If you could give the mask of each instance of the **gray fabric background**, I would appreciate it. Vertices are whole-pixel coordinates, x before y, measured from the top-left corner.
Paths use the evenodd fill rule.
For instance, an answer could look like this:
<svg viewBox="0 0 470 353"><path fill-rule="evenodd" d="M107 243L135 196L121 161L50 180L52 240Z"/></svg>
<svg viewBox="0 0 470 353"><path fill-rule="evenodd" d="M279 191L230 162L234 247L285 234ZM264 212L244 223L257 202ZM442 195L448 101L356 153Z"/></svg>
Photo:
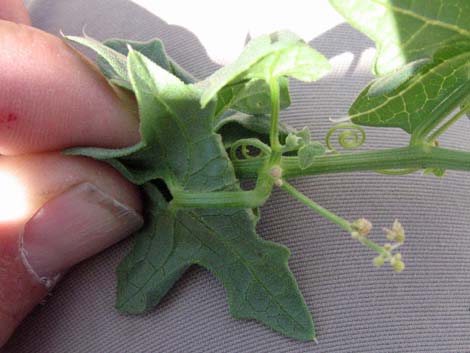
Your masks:
<svg viewBox="0 0 470 353"><path fill-rule="evenodd" d="M418 352L470 352L470 174L451 172L443 179L417 174L391 177L370 173L330 175L299 180L293 183L324 206L349 219L367 216L376 226L373 239L382 241L381 226L389 226L396 217L405 225L408 237L402 252L407 266L404 273L397 275L387 268L376 270L371 263L374 254L349 239L340 229L279 192L275 192L272 198L262 210L262 219L258 229L261 236L288 246L292 252L290 264L315 320L319 344L298 342L285 338L254 322L233 320L229 315L223 288L208 272L195 267L186 273L155 311L145 316L135 317L118 315L114 309L115 281L114 269L129 248L131 242L125 241L76 267L56 288L46 302L25 321L7 347L6 352L30 353L95 352L357 352L365 353ZM89 35L99 38L118 37L141 40L160 37L175 60L200 79L218 68L209 59L195 36L184 28L170 25L142 8L126 0L102 1L71 1L36 0L30 6L34 26L56 34L62 29L66 34L80 34L84 24ZM281 118L295 127L310 126L315 138L322 139L330 125L327 117L344 115L354 97L371 77L368 65L357 66L361 52L373 46L372 42L346 24L341 24L313 40L310 44L330 58L348 50L355 55L355 60L345 75L340 74L345 68L337 67L327 79L315 84L292 83L293 105ZM366 148L391 147L406 143L405 133L393 130L369 131ZM446 146L470 150L470 121L463 119L440 141Z"/></svg>

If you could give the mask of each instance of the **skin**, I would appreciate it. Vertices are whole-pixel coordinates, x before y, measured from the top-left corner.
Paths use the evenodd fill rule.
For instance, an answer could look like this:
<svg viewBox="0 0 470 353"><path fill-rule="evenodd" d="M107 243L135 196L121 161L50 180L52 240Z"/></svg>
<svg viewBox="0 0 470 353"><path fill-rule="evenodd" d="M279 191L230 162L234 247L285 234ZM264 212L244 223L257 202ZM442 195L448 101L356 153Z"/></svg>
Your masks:
<svg viewBox="0 0 470 353"><path fill-rule="evenodd" d="M118 201L140 213L142 208L140 195L138 189L126 181L114 170L106 164L79 157L63 156L59 151L67 147L80 146L126 147L139 141L138 122L135 111L135 103L129 98L111 88L89 61L60 39L30 26L30 18L22 2L18 0L0 0L0 81L2 85L0 92L0 170L7 170L13 174L26 186L29 203L28 212L20 220L0 222L0 347L4 344L24 317L46 296L47 290L31 276L21 261L18 252L18 237L25 223L44 203L75 185L85 182L91 182Z"/></svg>

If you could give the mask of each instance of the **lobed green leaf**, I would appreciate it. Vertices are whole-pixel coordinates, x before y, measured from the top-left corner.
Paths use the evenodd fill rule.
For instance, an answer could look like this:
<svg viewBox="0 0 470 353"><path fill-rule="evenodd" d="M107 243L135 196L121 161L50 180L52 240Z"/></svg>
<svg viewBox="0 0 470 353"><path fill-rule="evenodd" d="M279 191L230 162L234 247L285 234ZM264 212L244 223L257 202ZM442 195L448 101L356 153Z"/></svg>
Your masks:
<svg viewBox="0 0 470 353"><path fill-rule="evenodd" d="M249 210L237 209L208 209L168 211L168 205L153 184L146 184L145 189L149 199L150 210L145 227L137 236L134 248L118 269L118 299L117 306L120 311L134 314L146 312L159 302L174 283L190 265L197 264L210 270L225 285L231 314L237 319L255 319L283 334L301 340L310 340L314 338L313 322L292 274L288 269L287 262L289 252L287 248L261 239L255 233L256 216Z"/></svg>
<svg viewBox="0 0 470 353"><path fill-rule="evenodd" d="M261 80L268 81L271 79L278 79L285 76L291 76L304 81L311 81L319 79L332 69L327 59L310 47L306 43L293 33L286 31L271 34L258 37L250 41L238 59L233 63L222 68L200 83L198 84L204 91L200 101L203 107L211 100L225 87L239 84L252 80Z"/></svg>

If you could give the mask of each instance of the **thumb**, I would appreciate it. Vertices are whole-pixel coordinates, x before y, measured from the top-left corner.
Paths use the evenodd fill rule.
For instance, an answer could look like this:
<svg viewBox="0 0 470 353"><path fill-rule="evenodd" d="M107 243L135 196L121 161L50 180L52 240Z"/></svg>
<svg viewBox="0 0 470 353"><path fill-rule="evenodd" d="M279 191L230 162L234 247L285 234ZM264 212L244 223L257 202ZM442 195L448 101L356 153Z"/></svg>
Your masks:
<svg viewBox="0 0 470 353"><path fill-rule="evenodd" d="M14 162L0 163L0 167L6 164L10 172L16 172L28 188L29 198L35 202L47 195L54 195L41 205L27 220L0 221L0 348L5 343L21 320L46 296L48 292L70 267L114 244L139 228L143 221L138 211L140 207L139 195L135 188L122 179L117 173L106 165L93 161L56 155L50 157L20 158L13 158ZM14 206L14 200L2 197L0 203L0 217L8 213L8 208ZM10 159L2 156L0 162ZM8 196L8 192L4 190L0 193ZM55 181L62 182L59 187ZM43 171L38 173L42 165Z"/></svg>
<svg viewBox="0 0 470 353"><path fill-rule="evenodd" d="M70 267L99 252L123 238L142 225L142 217L134 210L116 200L93 184L85 182L71 188L45 204L25 225L19 237L19 255L24 265L32 277L49 289L53 287L57 281Z"/></svg>

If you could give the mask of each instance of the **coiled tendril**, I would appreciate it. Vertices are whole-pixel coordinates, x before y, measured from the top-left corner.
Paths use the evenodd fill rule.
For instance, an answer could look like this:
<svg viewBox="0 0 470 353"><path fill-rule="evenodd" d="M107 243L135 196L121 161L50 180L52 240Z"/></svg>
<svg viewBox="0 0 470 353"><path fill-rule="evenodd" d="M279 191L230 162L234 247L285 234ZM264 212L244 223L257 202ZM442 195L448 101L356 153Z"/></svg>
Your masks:
<svg viewBox="0 0 470 353"><path fill-rule="evenodd" d="M350 123L345 123L336 125L329 129L326 135L325 139L326 145L330 151L336 154L340 153L332 146L331 141L334 133L338 130L344 129L344 131L340 132L338 136L337 140L341 147L345 149L354 149L358 148L363 145L366 140L366 134L363 128L357 125Z"/></svg>
<svg viewBox="0 0 470 353"><path fill-rule="evenodd" d="M357 125L350 123L345 123L336 125L329 129L325 137L327 146L333 153L338 154L339 152L333 147L331 143L332 136L337 130L346 129L340 133L338 137L338 143L345 149L355 149L363 145L366 139L366 135L364 129ZM419 168L407 168L405 169L389 169L376 170L374 171L380 174L391 175L400 175L411 174L421 169Z"/></svg>
<svg viewBox="0 0 470 353"><path fill-rule="evenodd" d="M230 152L230 156L232 160L242 160L238 157L241 155L236 153L239 149L243 159L253 159L266 157L270 155L272 151L270 147L262 142L258 139L254 138L249 138L245 139L241 139L235 142L231 145ZM255 147L258 151L257 155L253 155L253 151L249 151L249 147Z"/></svg>

